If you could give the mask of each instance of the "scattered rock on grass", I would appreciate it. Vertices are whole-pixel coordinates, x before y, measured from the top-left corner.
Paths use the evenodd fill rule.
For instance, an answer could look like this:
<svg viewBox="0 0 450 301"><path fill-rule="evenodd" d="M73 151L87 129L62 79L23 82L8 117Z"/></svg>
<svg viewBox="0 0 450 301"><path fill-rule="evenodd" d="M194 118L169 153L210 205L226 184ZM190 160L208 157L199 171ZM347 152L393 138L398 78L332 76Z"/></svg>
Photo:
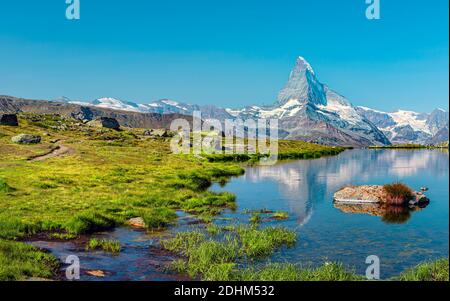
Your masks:
<svg viewBox="0 0 450 301"><path fill-rule="evenodd" d="M152 134L153 130L151 129L146 129L145 131L144 129L143 135L146 136L152 136Z"/></svg>
<svg viewBox="0 0 450 301"><path fill-rule="evenodd" d="M162 129L156 129L152 131L152 135L158 137L169 137L169 135L170 135L168 130Z"/></svg>
<svg viewBox="0 0 450 301"><path fill-rule="evenodd" d="M41 142L41 137L37 135L27 134L21 134L11 138L12 142L22 144L36 144Z"/></svg>
<svg viewBox="0 0 450 301"><path fill-rule="evenodd" d="M15 114L0 114L0 125L12 126L16 126L20 125L18 123L17 115Z"/></svg>
<svg viewBox="0 0 450 301"><path fill-rule="evenodd" d="M116 119L114 118L105 117L101 117L97 119L89 122L88 124L94 126L112 129L116 130L120 129L120 125Z"/></svg>
<svg viewBox="0 0 450 301"><path fill-rule="evenodd" d="M176 133L173 132L166 129L147 129L143 131L143 135L146 136L152 137L161 138L173 137Z"/></svg>

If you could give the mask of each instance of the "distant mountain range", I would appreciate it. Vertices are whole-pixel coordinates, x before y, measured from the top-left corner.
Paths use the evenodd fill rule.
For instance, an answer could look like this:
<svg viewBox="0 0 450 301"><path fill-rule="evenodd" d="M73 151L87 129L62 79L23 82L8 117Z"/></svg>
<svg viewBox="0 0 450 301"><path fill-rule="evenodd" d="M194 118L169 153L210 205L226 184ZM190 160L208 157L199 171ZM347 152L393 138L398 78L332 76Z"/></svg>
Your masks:
<svg viewBox="0 0 450 301"><path fill-rule="evenodd" d="M191 123L193 117L177 114L139 113L141 112L119 110L94 106L86 106L70 103L68 101L62 102L61 98L58 101L34 100L20 98L9 96L0 96L0 113L20 113L51 114L58 114L71 117L83 121L90 121L99 117L107 117L114 118L123 126L141 128L169 128L172 121L178 118L185 118Z"/></svg>
<svg viewBox="0 0 450 301"><path fill-rule="evenodd" d="M71 100L66 97L60 97L52 102L77 106L84 110L91 109L103 110L101 114L111 115L111 111L122 112L113 114L119 116L126 121L126 125L143 125L149 122L134 122L132 118L138 118L138 113L145 113L147 117L171 114L192 116L193 111L201 111L204 119L213 118L221 120L241 118L242 119L275 118L279 120L279 136L284 139L301 140L323 144L353 146L387 145L401 143L437 144L448 140L449 124L449 113L441 109L437 109L430 113L419 113L401 110L391 113L384 112L364 107L353 106L346 98L319 81L311 65L303 58L299 56L285 86L279 93L276 102L270 106L259 106L255 105L237 109L223 108L212 105L199 105L183 103L168 99L163 99L143 104L107 97L88 102ZM125 119L126 112L132 116Z"/></svg>
<svg viewBox="0 0 450 301"><path fill-rule="evenodd" d="M437 143L448 140L448 127L449 113L439 108L428 114L402 110L392 113L383 112L365 107L355 107L346 98L319 81L311 65L304 58L298 57L294 68L291 72L287 84L279 93L277 101L271 106L259 106L255 105L237 109L223 108L211 105L203 106L183 103L167 99L162 99L146 104L140 104L108 97L97 99L92 102L71 101L65 98L58 100L86 106L145 113L174 114L191 115L193 111L201 111L204 118L215 118L220 120L240 118L244 119L271 118L279 118L280 136L285 139L302 140L323 144L360 146L377 145L387 145L393 143Z"/></svg>
<svg viewBox="0 0 450 301"><path fill-rule="evenodd" d="M436 109L430 113L418 113L410 111L404 111L400 110L392 113L383 112L364 107L357 107L358 112L370 121L380 129L392 143L409 143L432 144L436 144L448 140L449 124L449 113L442 109Z"/></svg>

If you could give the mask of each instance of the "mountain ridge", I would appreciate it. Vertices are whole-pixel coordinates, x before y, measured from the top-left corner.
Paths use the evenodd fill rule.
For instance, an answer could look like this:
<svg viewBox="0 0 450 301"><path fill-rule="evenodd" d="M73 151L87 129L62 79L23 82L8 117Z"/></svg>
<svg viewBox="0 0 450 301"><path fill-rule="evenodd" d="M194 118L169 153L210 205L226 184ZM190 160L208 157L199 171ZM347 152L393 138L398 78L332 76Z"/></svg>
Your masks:
<svg viewBox="0 0 450 301"><path fill-rule="evenodd" d="M315 71L309 62L302 57L298 57L285 85L280 91L273 105L253 105L235 109L208 105L187 104L169 99L162 99L143 104L106 97L98 98L91 102L73 101L63 95L53 102L58 103L77 105L83 108L93 108L126 112L148 114L191 116L194 111L201 111L203 119L243 119L275 118L279 120L280 138L343 146L355 146L388 145L394 143L423 143L438 142L448 136L448 113L441 109L437 109L430 113L419 113L411 111L401 110L389 113L361 106L353 106L349 100L319 80Z"/></svg>

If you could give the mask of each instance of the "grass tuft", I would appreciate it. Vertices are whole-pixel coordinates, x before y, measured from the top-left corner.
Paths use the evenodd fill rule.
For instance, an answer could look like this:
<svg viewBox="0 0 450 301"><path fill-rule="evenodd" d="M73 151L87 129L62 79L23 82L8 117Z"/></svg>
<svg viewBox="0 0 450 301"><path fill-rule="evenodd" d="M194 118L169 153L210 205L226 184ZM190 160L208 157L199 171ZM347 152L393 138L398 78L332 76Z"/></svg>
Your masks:
<svg viewBox="0 0 450 301"><path fill-rule="evenodd" d="M258 269L249 268L238 271L235 280L246 281L349 281L362 280L363 277L356 275L354 272L346 270L342 264L336 263L324 263L323 265L316 268L303 268L298 265L287 263L272 263Z"/></svg>
<svg viewBox="0 0 450 301"><path fill-rule="evenodd" d="M257 224L261 222L261 214L256 212L253 212L250 217L249 220L250 223L253 224Z"/></svg>
<svg viewBox="0 0 450 301"><path fill-rule="evenodd" d="M9 193L14 191L14 189L10 186L8 185L4 179L0 178L0 193Z"/></svg>
<svg viewBox="0 0 450 301"><path fill-rule="evenodd" d="M149 229L163 229L165 228L176 219L177 216L174 210L167 208L162 207L164 208L153 208L147 211L142 214L142 217L145 223L145 226Z"/></svg>
<svg viewBox="0 0 450 301"><path fill-rule="evenodd" d="M387 199L387 203L391 205L402 205L409 201L413 199L414 197L413 191L406 185L402 183L398 182L390 184L388 184L384 185L383 187L388 196Z"/></svg>
<svg viewBox="0 0 450 301"><path fill-rule="evenodd" d="M399 276L399 280L404 281L449 281L449 258L443 258L432 262L428 262L420 264L415 267L408 270L404 272Z"/></svg>
<svg viewBox="0 0 450 301"><path fill-rule="evenodd" d="M175 237L170 239L164 240L161 241L162 246L166 249L170 251L180 253L183 255L187 255L190 249L194 248L204 241L206 239L204 234L198 231L192 231L190 232L181 232L177 233Z"/></svg>
<svg viewBox="0 0 450 301"><path fill-rule="evenodd" d="M91 239L90 239L86 247L86 250L102 250L108 252L115 253L119 253L121 249L121 246L119 241L115 240L99 239L93 238Z"/></svg>
<svg viewBox="0 0 450 301"><path fill-rule="evenodd" d="M92 233L98 231L107 230L112 228L116 225L116 221L112 218L105 215L98 213L90 212L86 212L76 216L68 221L65 225L65 229L70 233L75 234Z"/></svg>
<svg viewBox="0 0 450 301"><path fill-rule="evenodd" d="M50 254L41 251L33 246L18 242L0 240L0 281L26 280L31 277L47 278L48 279L54 277L59 267L59 263L57 259Z"/></svg>
<svg viewBox="0 0 450 301"><path fill-rule="evenodd" d="M211 223L206 226L206 230L208 233L209 234L213 236L217 235L221 232L221 228L218 226L212 223Z"/></svg>
<svg viewBox="0 0 450 301"><path fill-rule="evenodd" d="M242 245L242 250L248 257L253 258L263 257L268 256L274 252L278 248L284 245L289 246L293 246L296 241L296 233L293 231L286 228L278 227L269 227L262 230L258 230L254 227L241 226L237 228L237 233Z"/></svg>
<svg viewBox="0 0 450 301"><path fill-rule="evenodd" d="M292 245L295 241L295 233L283 228L267 228L262 230L258 230L254 227L247 227L241 226L234 231L222 236L216 240L209 239L202 233L198 231L184 232L178 233L175 237L161 241L162 246L169 251L174 252L186 257L185 261L176 260L171 267L180 272L188 273L191 277L200 277L205 280L231 280L235 277L237 262L252 258L259 258L270 255L275 249L284 245Z"/></svg>
<svg viewBox="0 0 450 301"><path fill-rule="evenodd" d="M77 238L77 235L70 233L51 233L47 236L51 239L66 240L71 240Z"/></svg>
<svg viewBox="0 0 450 301"><path fill-rule="evenodd" d="M288 212L282 211L277 211L272 214L272 218L279 220L283 220L288 219L289 215Z"/></svg>

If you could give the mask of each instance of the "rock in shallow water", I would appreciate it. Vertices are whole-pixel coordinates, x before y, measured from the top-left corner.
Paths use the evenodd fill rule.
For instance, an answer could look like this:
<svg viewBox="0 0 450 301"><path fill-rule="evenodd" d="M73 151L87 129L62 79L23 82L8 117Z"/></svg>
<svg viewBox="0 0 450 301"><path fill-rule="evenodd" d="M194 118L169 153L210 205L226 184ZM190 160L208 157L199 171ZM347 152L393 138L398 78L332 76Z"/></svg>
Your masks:
<svg viewBox="0 0 450 301"><path fill-rule="evenodd" d="M145 223L143 219L144 218L138 217L134 218L129 219L127 223L131 226L137 228L145 228Z"/></svg>
<svg viewBox="0 0 450 301"><path fill-rule="evenodd" d="M386 190L385 186L377 185L362 185L360 186L348 186L344 187L337 191L334 195L334 201L344 203L375 203L395 205L407 205L418 206L429 203L429 199L421 192L417 192L410 190L411 199L400 200L404 196L393 196ZM410 189L405 185L403 185L406 190ZM391 200L395 199L395 204ZM397 198L399 200L397 203Z"/></svg>
<svg viewBox="0 0 450 301"><path fill-rule="evenodd" d="M351 203L352 202L381 203L385 197L385 193L383 187L378 185L366 185L362 186L348 186L341 189L334 194L334 200L336 201L347 202Z"/></svg>
<svg viewBox="0 0 450 301"><path fill-rule="evenodd" d="M105 277L105 272L101 270L88 270L90 271L86 271L86 275L87 274L91 276L98 277Z"/></svg>

